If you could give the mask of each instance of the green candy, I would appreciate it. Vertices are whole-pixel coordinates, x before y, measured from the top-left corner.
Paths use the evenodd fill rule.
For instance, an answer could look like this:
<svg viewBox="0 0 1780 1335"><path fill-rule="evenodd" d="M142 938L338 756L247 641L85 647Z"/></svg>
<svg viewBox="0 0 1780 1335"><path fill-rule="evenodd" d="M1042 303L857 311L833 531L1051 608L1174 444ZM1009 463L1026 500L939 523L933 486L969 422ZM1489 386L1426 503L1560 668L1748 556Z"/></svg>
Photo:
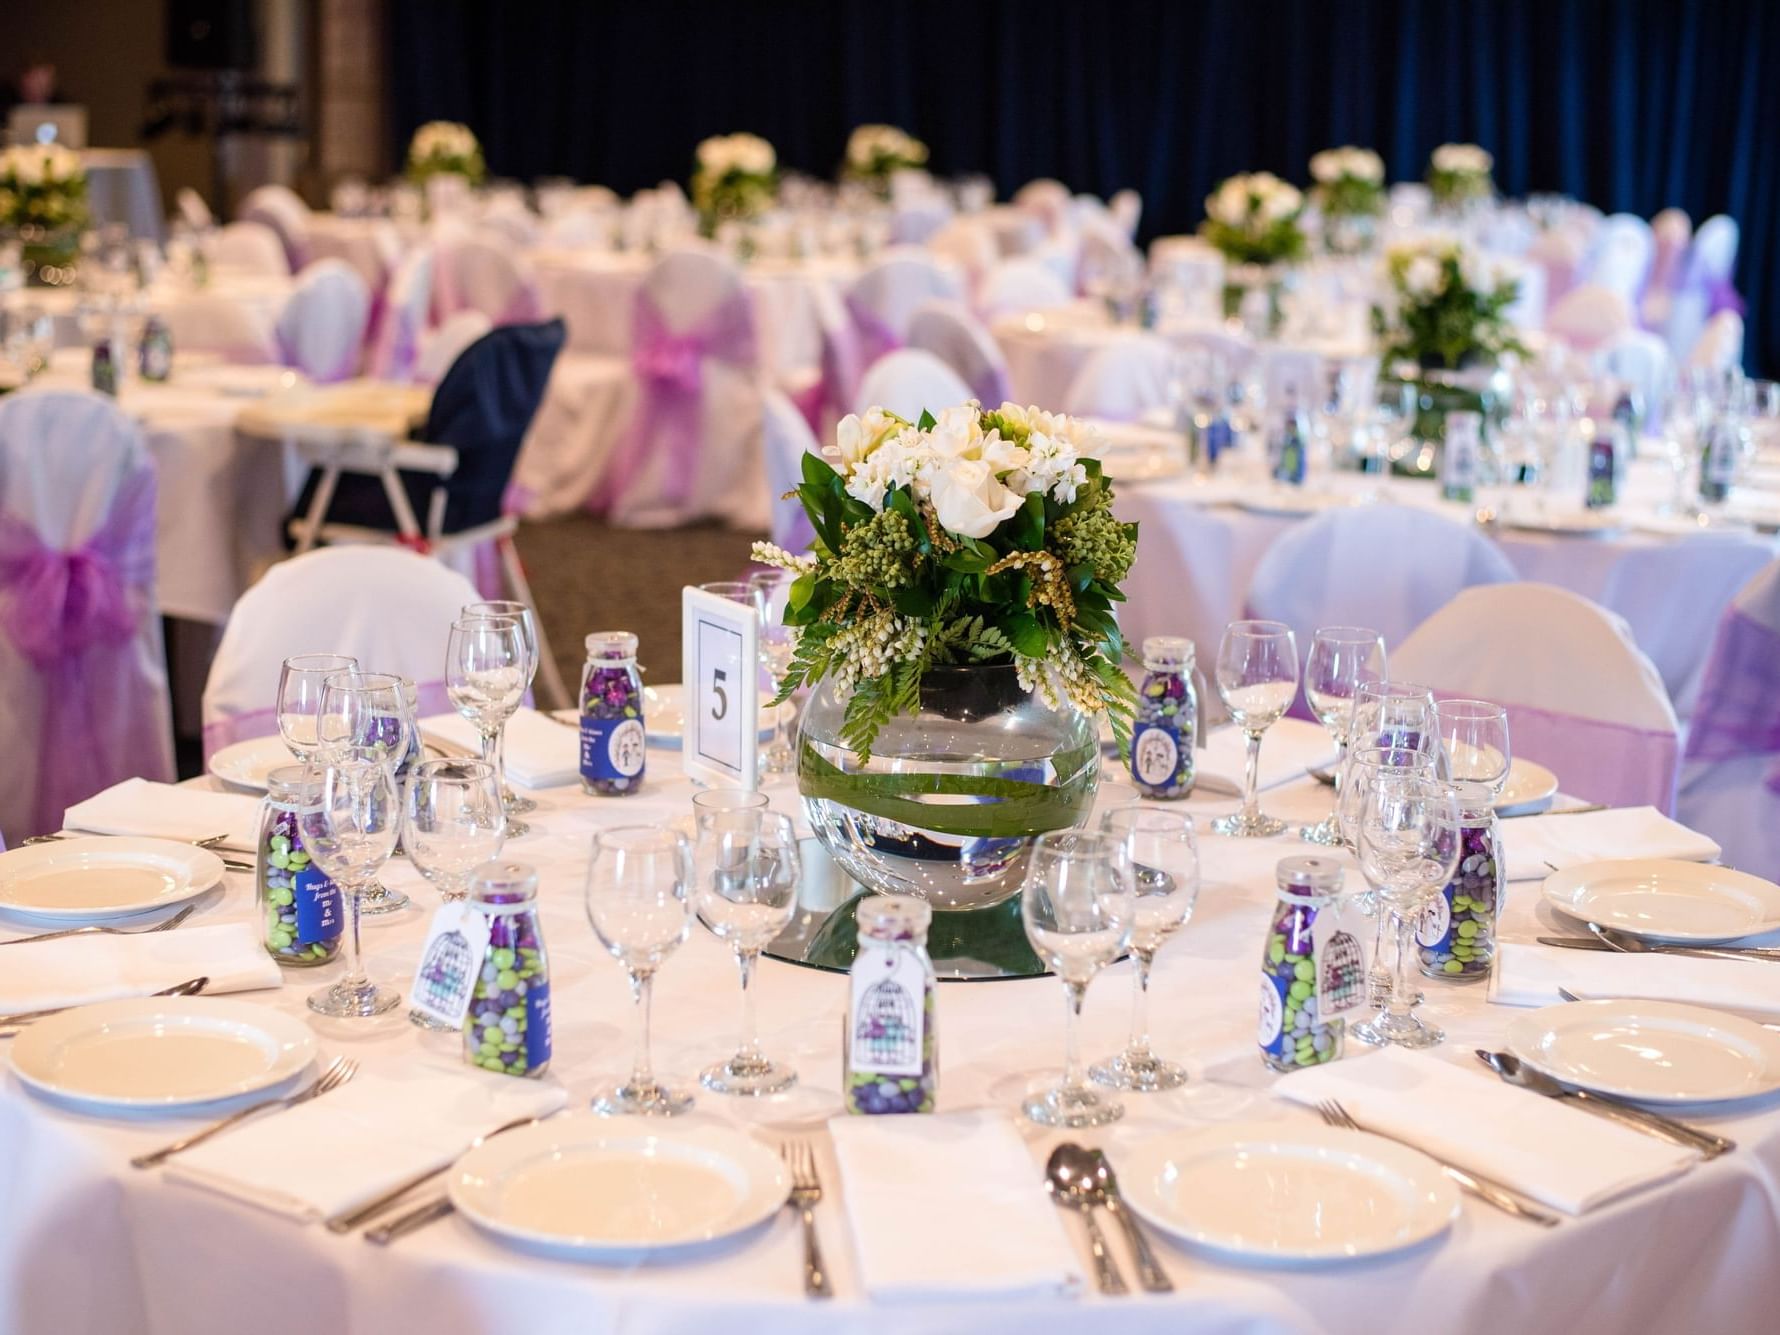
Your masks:
<svg viewBox="0 0 1780 1335"><path fill-rule="evenodd" d="M1449 974L1458 974L1463 972L1465 966L1462 961L1456 960L1447 962L1443 967L1445 972Z"/></svg>
<svg viewBox="0 0 1780 1335"><path fill-rule="evenodd" d="M1473 921L1468 921L1458 924L1457 931L1459 936L1467 939L1475 936L1478 930L1477 924Z"/></svg>
<svg viewBox="0 0 1780 1335"><path fill-rule="evenodd" d="M1310 983L1302 980L1292 982L1289 991L1292 997L1301 1001L1309 996L1312 990Z"/></svg>
<svg viewBox="0 0 1780 1335"><path fill-rule="evenodd" d="M1298 963L1294 968L1294 975L1297 980L1305 982L1313 982L1315 977L1314 965L1308 959Z"/></svg>
<svg viewBox="0 0 1780 1335"><path fill-rule="evenodd" d="M1268 946L1268 955L1270 962L1276 965L1282 963L1285 957L1285 950L1283 942L1276 940Z"/></svg>
<svg viewBox="0 0 1780 1335"><path fill-rule="evenodd" d="M491 959L497 969L504 972L512 970L515 963L516 955L512 948L497 948L491 952Z"/></svg>

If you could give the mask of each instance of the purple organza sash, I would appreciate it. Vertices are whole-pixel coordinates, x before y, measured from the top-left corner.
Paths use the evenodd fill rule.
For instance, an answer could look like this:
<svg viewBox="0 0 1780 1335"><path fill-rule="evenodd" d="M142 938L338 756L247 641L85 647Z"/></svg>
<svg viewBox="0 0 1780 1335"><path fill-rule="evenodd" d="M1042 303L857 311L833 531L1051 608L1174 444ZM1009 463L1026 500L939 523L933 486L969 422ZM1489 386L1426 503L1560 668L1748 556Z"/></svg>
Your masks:
<svg viewBox="0 0 1780 1335"><path fill-rule="evenodd" d="M858 366L866 369L883 356L903 346L904 340L876 313L849 293L845 299L845 305L854 329L858 350Z"/></svg>
<svg viewBox="0 0 1780 1335"><path fill-rule="evenodd" d="M1763 625L1733 605L1720 623L1699 696L1699 703L1689 729L1685 758L1690 762L1730 760L1750 756L1774 756L1780 762L1780 630ZM1778 762L1766 778L1767 788L1780 793L1780 766Z"/></svg>
<svg viewBox="0 0 1780 1335"><path fill-rule="evenodd" d="M1709 278L1705 283L1704 288L1707 299L1707 311L1708 317L1724 310L1733 311L1740 315L1745 312L1745 303L1736 290L1730 277L1721 275Z"/></svg>
<svg viewBox="0 0 1780 1335"><path fill-rule="evenodd" d="M632 361L642 395L630 430L620 443L597 488L592 508L606 512L633 488L657 450L667 451L664 490L669 501L683 506L692 496L699 460L705 360L712 359L738 366L750 365L756 357L752 313L746 292L738 291L698 324L684 331L674 332L646 288L636 295Z"/></svg>
<svg viewBox="0 0 1780 1335"><path fill-rule="evenodd" d="M140 609L151 600L155 565L155 475L146 465L123 481L103 525L77 549L48 548L30 525L12 515L0 515L0 629L43 682L43 713L33 823L38 832L59 828L64 810L116 781L138 773L156 777L161 766L151 742L132 745L145 734L134 717L142 705L127 683Z"/></svg>

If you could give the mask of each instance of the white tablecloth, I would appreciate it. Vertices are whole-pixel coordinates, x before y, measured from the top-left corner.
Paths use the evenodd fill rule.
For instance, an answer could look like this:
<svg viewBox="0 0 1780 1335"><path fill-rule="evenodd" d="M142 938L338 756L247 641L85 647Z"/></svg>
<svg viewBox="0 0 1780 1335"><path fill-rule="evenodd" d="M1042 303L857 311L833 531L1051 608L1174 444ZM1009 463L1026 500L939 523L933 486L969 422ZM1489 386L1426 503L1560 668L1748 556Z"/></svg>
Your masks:
<svg viewBox="0 0 1780 1335"><path fill-rule="evenodd" d="M789 1213L707 1258L622 1269L535 1260L505 1251L453 1218L382 1250L129 1168L127 1159L185 1129L187 1122L125 1123L65 1114L29 1096L9 1074L0 1091L0 1327L11 1335L310 1335L317 1332L531 1333L769 1331L782 1335L945 1330L1024 1335L1077 1322L1092 1331L1352 1332L1356 1335L1637 1330L1769 1331L1780 1300L1780 1112L1768 1109L1709 1119L1742 1148L1673 1182L1545 1232L1467 1200L1451 1233L1410 1255L1358 1266L1299 1273L1238 1268L1157 1243L1178 1292L1172 1297L872 1306L862 1298L833 1158L817 1125L838 1099L838 1037L846 990L839 976L767 961L756 978L766 1046L798 1065L804 1088L775 1105L698 1095L701 1113L814 1137L828 1195L816 1215L838 1297L816 1304L801 1296L801 1232ZM1154 983L1154 1032L1162 1052L1188 1061L1193 1083L1173 1094L1133 1098L1124 1124L1079 1138L1113 1148L1158 1129L1256 1118L1310 1124L1311 1114L1275 1101L1254 1047L1254 987L1278 857L1305 850L1295 838L1242 842L1204 836L1205 883L1193 922L1162 954ZM533 835L510 843L505 855L538 864L555 1011L556 1075L582 1103L596 1079L628 1068L632 1009L619 968L597 948L580 905L587 836L596 827L683 817L690 793L670 753L650 752L650 780L633 799L586 799L575 788L545 792ZM1043 979L941 987L942 1108L1014 1107L1028 1074L1060 1061L1062 1007L1057 983ZM656 979L657 1067L681 1081L735 1045L737 975L726 949L699 927ZM398 1013L380 1022L315 1021L324 1054L347 1053L377 1071L398 1071L425 1047L458 1041L419 1034ZM1486 1004L1482 988L1428 984L1428 1012L1449 1030L1443 1058L1473 1067L1472 1047L1499 1043L1512 1010ZM1130 966L1119 965L1092 987L1083 1024L1086 1052L1098 1057L1122 1042L1129 1013ZM371 971L407 989L424 917L410 911L366 926ZM1327 810L1329 793L1306 780L1267 794L1267 808L1299 821ZM280 992L242 995L304 1018L303 994L333 975L333 969L291 973ZM1550 927L1530 890L1510 899L1505 929L1518 940ZM205 907L201 920L247 916L250 877L231 873L224 903ZM388 875L430 907L435 898L404 863ZM1026 1126L1036 1178L1053 1137ZM1231 803L1194 800L1192 810L1206 817ZM788 785L771 786L775 806L790 809Z"/></svg>

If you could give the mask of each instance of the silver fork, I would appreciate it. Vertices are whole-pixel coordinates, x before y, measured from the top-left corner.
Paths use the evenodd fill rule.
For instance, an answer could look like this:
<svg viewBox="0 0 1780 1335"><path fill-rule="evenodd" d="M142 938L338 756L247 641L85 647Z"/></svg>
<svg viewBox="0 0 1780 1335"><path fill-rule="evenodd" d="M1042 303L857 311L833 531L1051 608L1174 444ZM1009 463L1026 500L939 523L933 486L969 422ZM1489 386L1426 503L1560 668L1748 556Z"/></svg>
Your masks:
<svg viewBox="0 0 1780 1335"><path fill-rule="evenodd" d="M804 1242L805 1260L804 1286L807 1295L813 1297L832 1297L832 1288L822 1257L815 1229L813 1210L823 1196L810 1145L802 1141L787 1141L781 1145L781 1154L792 1176L792 1185L788 1201L801 1213Z"/></svg>
<svg viewBox="0 0 1780 1335"><path fill-rule="evenodd" d="M200 1143L256 1113L268 1108L290 1108L320 1096L348 1082L357 1074L358 1062L342 1057L331 1063L315 1081L297 1093L252 1104L192 1134L155 1151L132 1158L131 1163L136 1168L148 1168L159 1164L168 1158Z"/></svg>
<svg viewBox="0 0 1780 1335"><path fill-rule="evenodd" d="M1315 1105L1320 1116L1330 1126L1377 1135L1416 1150L1435 1160L1451 1178L1464 1189L1506 1213L1546 1227L1554 1227L1559 1221L1558 1217L1537 1206L1504 1184L1462 1168L1398 1136L1361 1125L1336 1100L1322 1100Z"/></svg>
<svg viewBox="0 0 1780 1335"><path fill-rule="evenodd" d="M57 1007L43 1010L0 1016L0 1037L14 1036L19 1027L39 1019L59 1014L77 1007ZM196 995L202 992L209 982L208 976L201 976L149 994L154 997L176 997Z"/></svg>
<svg viewBox="0 0 1780 1335"><path fill-rule="evenodd" d="M176 913L154 926L142 928L120 928L108 926L92 925L66 929L3 941L0 945L31 943L92 934L129 935L146 934L170 930L184 922L196 909L196 904L188 904Z"/></svg>
<svg viewBox="0 0 1780 1335"><path fill-rule="evenodd" d="M118 837L96 832L66 830L58 832L28 837L21 841L22 846L87 838ZM172 842L182 842L199 848L214 849L225 843L229 836L224 833L193 840L168 840Z"/></svg>

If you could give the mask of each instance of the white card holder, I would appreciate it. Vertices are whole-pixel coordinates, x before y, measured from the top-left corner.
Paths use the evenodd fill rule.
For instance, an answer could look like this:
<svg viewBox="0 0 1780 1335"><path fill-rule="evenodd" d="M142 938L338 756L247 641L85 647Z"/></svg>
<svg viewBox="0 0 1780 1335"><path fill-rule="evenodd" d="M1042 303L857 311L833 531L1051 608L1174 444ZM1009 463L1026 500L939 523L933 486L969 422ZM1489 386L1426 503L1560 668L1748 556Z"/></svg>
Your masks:
<svg viewBox="0 0 1780 1335"><path fill-rule="evenodd" d="M696 781L712 786L754 788L757 782L760 699L759 686L758 616L752 605L736 602L693 587L683 589L682 640L683 652L682 679L685 696L682 760L684 771Z"/></svg>

